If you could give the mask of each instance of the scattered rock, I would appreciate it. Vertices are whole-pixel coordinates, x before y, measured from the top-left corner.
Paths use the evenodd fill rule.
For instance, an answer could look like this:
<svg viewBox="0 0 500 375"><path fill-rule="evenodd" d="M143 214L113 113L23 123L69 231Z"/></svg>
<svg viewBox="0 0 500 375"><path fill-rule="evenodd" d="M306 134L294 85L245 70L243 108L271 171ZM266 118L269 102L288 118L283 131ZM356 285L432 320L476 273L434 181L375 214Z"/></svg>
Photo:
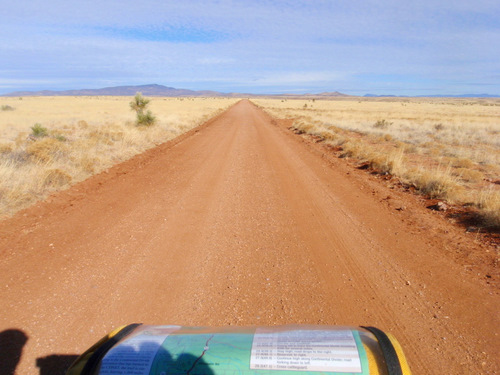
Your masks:
<svg viewBox="0 0 500 375"><path fill-rule="evenodd" d="M435 204L427 207L428 208L432 210L438 211L442 211L443 212L448 210L448 206L443 202L439 202Z"/></svg>

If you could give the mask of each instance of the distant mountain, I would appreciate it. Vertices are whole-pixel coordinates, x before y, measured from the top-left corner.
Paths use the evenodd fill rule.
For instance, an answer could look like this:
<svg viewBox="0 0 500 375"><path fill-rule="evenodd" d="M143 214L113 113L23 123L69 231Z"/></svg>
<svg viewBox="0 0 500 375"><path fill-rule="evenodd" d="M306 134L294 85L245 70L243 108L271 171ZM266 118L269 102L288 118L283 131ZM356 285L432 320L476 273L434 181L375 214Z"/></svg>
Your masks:
<svg viewBox="0 0 500 375"><path fill-rule="evenodd" d="M317 94L288 94L266 95L238 93L224 93L206 90L202 91L197 91L186 89L179 89L156 84L150 84L146 85L109 87L97 89L85 89L57 91L50 90L36 91L19 91L6 94L2 96L96 96L132 96L139 92L147 96L178 97L264 97L305 98L316 98L345 97L350 96L337 92L325 92Z"/></svg>
<svg viewBox="0 0 500 375"><path fill-rule="evenodd" d="M310 95L322 97L347 97L351 95L344 94L337 91L333 91L335 92L325 92L317 94L307 94Z"/></svg>
<svg viewBox="0 0 500 375"><path fill-rule="evenodd" d="M0 96L80 96L132 96L139 92L148 96L177 97L256 97L295 98L312 99L350 97L351 95L344 94L337 91L317 93L295 94L286 93L282 94L270 94L266 95L260 94L236 93L225 93L207 90L197 91L186 89L181 89L155 84L149 84L147 85L123 86L109 87L97 89L85 89L56 91L52 90L34 91L18 91L6 94ZM500 95L482 94L465 94L461 95L421 95L413 97L472 98L495 98L500 97ZM407 97L409 96L365 94L364 97L382 98L385 97Z"/></svg>
<svg viewBox="0 0 500 375"><path fill-rule="evenodd" d="M141 91L142 95L154 96L176 97L185 96L211 96L224 96L228 95L213 91L196 91L185 89L178 89L155 84L148 84L150 85L128 86L109 87L98 89L84 89L76 90L54 91L49 90L37 91L19 91L3 95L6 96L132 96Z"/></svg>

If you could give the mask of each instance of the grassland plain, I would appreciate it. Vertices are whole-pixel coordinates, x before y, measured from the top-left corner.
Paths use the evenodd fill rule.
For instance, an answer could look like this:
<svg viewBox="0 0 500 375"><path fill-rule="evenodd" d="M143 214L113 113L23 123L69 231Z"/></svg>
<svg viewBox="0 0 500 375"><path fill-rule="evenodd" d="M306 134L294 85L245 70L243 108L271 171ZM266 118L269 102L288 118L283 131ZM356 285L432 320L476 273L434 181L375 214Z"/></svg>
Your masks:
<svg viewBox="0 0 500 375"><path fill-rule="evenodd" d="M300 134L308 134L329 145L343 157L353 158L363 166L380 173L395 176L403 183L416 189L425 195L473 210L479 226L485 228L500 228L500 99L390 98L341 98L336 100L298 99L259 99L254 102L276 118L293 119L292 129Z"/></svg>
<svg viewBox="0 0 500 375"><path fill-rule="evenodd" d="M175 137L199 125L236 102L238 99L210 98L151 98L149 108L156 118L155 126L148 127L136 126L135 113L130 108L131 97L34 97L12 98L0 98L1 109L0 114L0 218L8 216L44 198L54 191L63 189L92 175L100 172L145 150Z"/></svg>

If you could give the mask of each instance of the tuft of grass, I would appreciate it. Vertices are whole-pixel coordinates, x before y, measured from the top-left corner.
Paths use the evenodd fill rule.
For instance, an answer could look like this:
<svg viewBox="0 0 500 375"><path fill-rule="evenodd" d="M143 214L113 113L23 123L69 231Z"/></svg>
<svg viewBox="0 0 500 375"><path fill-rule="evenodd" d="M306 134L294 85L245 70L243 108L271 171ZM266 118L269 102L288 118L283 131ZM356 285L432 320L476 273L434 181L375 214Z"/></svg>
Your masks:
<svg viewBox="0 0 500 375"><path fill-rule="evenodd" d="M77 123L78 127L81 129L87 129L89 127L88 123L84 120L79 120Z"/></svg>
<svg viewBox="0 0 500 375"><path fill-rule="evenodd" d="M52 162L59 158L64 157L68 150L67 146L62 142L54 138L45 137L45 138L36 141L31 143L26 146L26 152L33 161L45 163Z"/></svg>
<svg viewBox="0 0 500 375"><path fill-rule="evenodd" d="M8 143L1 143L0 146L0 155L4 154L8 154L12 152L13 150L13 145Z"/></svg>
<svg viewBox="0 0 500 375"><path fill-rule="evenodd" d="M457 158L452 161L452 166L456 168L467 168L469 169L473 167L474 166L474 162L469 159L465 158Z"/></svg>
<svg viewBox="0 0 500 375"><path fill-rule="evenodd" d="M373 151L371 147L366 145L362 140L355 138L348 138L342 145L342 151L340 157L343 158L354 158L362 162L369 162L373 154L372 151Z"/></svg>
<svg viewBox="0 0 500 375"><path fill-rule="evenodd" d="M56 168L47 170L45 174L43 179L43 183L44 187L57 188L67 185L71 182L72 178L68 173L60 169Z"/></svg>
<svg viewBox="0 0 500 375"><path fill-rule="evenodd" d="M64 135L60 134L56 134L52 137L57 140L61 142L66 142L67 140L67 139Z"/></svg>
<svg viewBox="0 0 500 375"><path fill-rule="evenodd" d="M388 121L384 119L380 119L382 120L378 120L373 124L373 128L380 129L386 129L390 127L393 123Z"/></svg>
<svg viewBox="0 0 500 375"><path fill-rule="evenodd" d="M13 111L14 109L15 108L9 105L2 105L1 108L2 111Z"/></svg>
<svg viewBox="0 0 500 375"><path fill-rule="evenodd" d="M44 127L39 123L36 123L35 125L31 127L32 133L31 135L37 138L47 137L48 135L48 129Z"/></svg>
<svg viewBox="0 0 500 375"><path fill-rule="evenodd" d="M483 180L484 178L484 174L480 171L472 169L466 168L458 168L453 171L453 174L457 176L463 180L469 182L479 182Z"/></svg>
<svg viewBox="0 0 500 375"><path fill-rule="evenodd" d="M489 227L500 228L500 191L489 188L490 189L484 189L479 195L479 200L478 204L480 211L480 215L485 225Z"/></svg>
<svg viewBox="0 0 500 375"><path fill-rule="evenodd" d="M313 130L313 125L304 121L294 121L292 127L297 134L311 134L312 128Z"/></svg>
<svg viewBox="0 0 500 375"><path fill-rule="evenodd" d="M77 163L85 173L91 174L95 173L96 170L99 164L99 159L96 157L92 157L87 154L83 154L85 155L81 155L77 161Z"/></svg>
<svg viewBox="0 0 500 375"><path fill-rule="evenodd" d="M431 198L443 199L452 202L456 202L463 192L463 187L459 182L458 178L451 173L450 168L443 169L439 168L431 169L432 170L420 168L408 171L403 177L417 188L419 192Z"/></svg>
<svg viewBox="0 0 500 375"><path fill-rule="evenodd" d="M400 149L389 153L384 153L377 151L371 152L368 156L368 161L371 168L381 173L402 176L406 173L406 169L404 165L404 149Z"/></svg>
<svg viewBox="0 0 500 375"><path fill-rule="evenodd" d="M334 138L335 139L330 139L326 141L326 145L327 144L334 147L342 146L346 141L346 139L344 136L338 135L336 134Z"/></svg>

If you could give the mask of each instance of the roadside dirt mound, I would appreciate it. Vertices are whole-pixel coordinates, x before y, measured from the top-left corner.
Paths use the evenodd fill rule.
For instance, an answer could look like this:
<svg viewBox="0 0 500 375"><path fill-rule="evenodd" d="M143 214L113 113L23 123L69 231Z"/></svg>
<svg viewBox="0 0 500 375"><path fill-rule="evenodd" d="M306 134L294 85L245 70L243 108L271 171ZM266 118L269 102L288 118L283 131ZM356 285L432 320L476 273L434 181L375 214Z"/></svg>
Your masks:
<svg viewBox="0 0 500 375"><path fill-rule="evenodd" d="M474 242L474 237L452 226L405 194L383 186L373 178L324 152L320 147L290 132L284 123L276 121L245 99L202 127L178 139L158 147L117 166L0 223L0 297L3 307L0 317L0 347L21 356L7 363L20 374L55 373L64 369L71 360L107 332L120 325L135 322L190 325L268 325L294 323L353 325L373 325L392 333L401 341L414 374L493 374L500 366L498 336L500 302L493 265L484 265L483 252L493 250Z"/></svg>

